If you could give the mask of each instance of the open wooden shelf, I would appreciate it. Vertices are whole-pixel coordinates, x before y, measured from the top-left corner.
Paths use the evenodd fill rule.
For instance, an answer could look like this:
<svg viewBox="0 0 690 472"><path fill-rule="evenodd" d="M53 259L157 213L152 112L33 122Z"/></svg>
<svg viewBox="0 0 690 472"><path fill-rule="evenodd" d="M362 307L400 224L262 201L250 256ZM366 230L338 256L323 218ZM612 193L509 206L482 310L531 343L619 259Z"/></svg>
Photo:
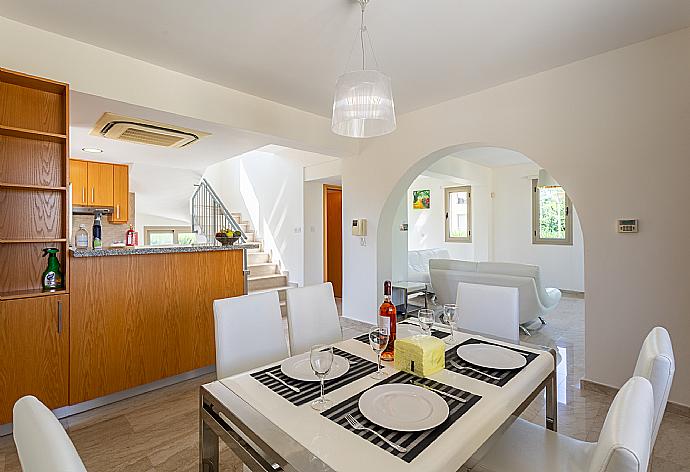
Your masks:
<svg viewBox="0 0 690 472"><path fill-rule="evenodd" d="M0 239L0 244L13 244L34 243L51 243L49 242L62 243L67 242L67 238L28 238L24 239Z"/></svg>
<svg viewBox="0 0 690 472"><path fill-rule="evenodd" d="M63 134L58 134L34 130L8 126L0 124L0 135L10 136L22 138L41 140L55 142L65 142L67 139L67 135Z"/></svg>
<svg viewBox="0 0 690 472"><path fill-rule="evenodd" d="M27 184L20 184L4 182L0 182L0 188L24 189L37 190L65 191L67 190L67 187L61 186L50 186Z"/></svg>
<svg viewBox="0 0 690 472"><path fill-rule="evenodd" d="M30 290L24 290L9 292L0 292L0 300L8 300L40 297L60 295L66 294L69 292L65 289L56 290L50 291L45 291L41 289L32 289Z"/></svg>

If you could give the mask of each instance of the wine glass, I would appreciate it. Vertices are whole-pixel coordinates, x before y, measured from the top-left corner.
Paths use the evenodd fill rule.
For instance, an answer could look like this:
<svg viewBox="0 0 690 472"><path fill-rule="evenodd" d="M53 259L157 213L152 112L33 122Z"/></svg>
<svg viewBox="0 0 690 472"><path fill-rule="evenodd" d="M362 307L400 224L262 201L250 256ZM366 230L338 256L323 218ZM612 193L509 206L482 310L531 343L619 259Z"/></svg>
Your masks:
<svg viewBox="0 0 690 472"><path fill-rule="evenodd" d="M419 324L423 334L427 335L431 335L432 327L434 323L434 314L433 310L429 309L420 309L418 314L418 318Z"/></svg>
<svg viewBox="0 0 690 472"><path fill-rule="evenodd" d="M331 370L334 358L333 347L326 345L316 345L311 347L310 354L310 361L311 367L314 373L320 380L320 397L311 403L311 407L318 411L322 411L328 408L332 402L324 396L324 385L325 377Z"/></svg>
<svg viewBox="0 0 690 472"><path fill-rule="evenodd" d="M443 322L449 326L450 330L450 336L445 338L445 342L448 344L454 344L454 324L457 311L455 304L443 304Z"/></svg>
<svg viewBox="0 0 690 472"><path fill-rule="evenodd" d="M374 326L369 331L369 342L371 347L377 355L377 372L373 373L371 377L378 380L385 378L389 375L386 372L381 370L381 355L388 345L390 334L388 327L382 327Z"/></svg>

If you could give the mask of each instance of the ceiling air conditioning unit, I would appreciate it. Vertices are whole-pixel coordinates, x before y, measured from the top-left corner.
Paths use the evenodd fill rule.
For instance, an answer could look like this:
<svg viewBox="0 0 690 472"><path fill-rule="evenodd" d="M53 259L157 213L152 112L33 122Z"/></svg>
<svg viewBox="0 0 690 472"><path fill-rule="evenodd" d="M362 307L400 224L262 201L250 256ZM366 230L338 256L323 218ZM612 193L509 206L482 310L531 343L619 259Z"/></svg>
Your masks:
<svg viewBox="0 0 690 472"><path fill-rule="evenodd" d="M106 112L101 117L91 131L91 135L104 137L120 141L174 148L178 148L189 145L210 134L199 131L142 119L127 117Z"/></svg>

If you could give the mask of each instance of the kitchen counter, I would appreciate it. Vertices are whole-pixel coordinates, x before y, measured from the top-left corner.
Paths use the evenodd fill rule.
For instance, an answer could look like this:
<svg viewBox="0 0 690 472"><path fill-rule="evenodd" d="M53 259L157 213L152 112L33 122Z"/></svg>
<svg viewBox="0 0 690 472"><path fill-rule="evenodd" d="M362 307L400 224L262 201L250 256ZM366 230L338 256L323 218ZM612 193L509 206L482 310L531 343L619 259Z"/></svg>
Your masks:
<svg viewBox="0 0 690 472"><path fill-rule="evenodd" d="M184 245L162 246L142 246L114 248L106 248L98 250L88 249L87 250L70 248L70 254L74 257L92 257L115 256L149 254L191 253L197 252L222 251L259 248L259 243L244 243L227 246L209 245Z"/></svg>
<svg viewBox="0 0 690 472"><path fill-rule="evenodd" d="M251 243L231 246L167 246L71 251L69 277L69 317L65 322L69 329L69 403L73 405L214 365L215 355L213 301L243 295L247 292L246 249L259 246Z"/></svg>

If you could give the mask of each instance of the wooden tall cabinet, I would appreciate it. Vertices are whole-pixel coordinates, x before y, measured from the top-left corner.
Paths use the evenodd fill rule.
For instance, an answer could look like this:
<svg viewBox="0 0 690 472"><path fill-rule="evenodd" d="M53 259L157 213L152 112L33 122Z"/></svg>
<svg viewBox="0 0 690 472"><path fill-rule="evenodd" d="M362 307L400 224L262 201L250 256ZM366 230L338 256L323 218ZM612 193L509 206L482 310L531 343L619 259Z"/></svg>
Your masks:
<svg viewBox="0 0 690 472"><path fill-rule="evenodd" d="M22 395L34 394L52 408L67 405L69 342L66 334L69 312L69 280L67 187L69 180L68 154L69 144L69 85L34 77L0 68L0 424L10 421L12 404ZM42 274L48 264L42 250L46 247L58 248L65 287L48 293L42 290Z"/></svg>
<svg viewBox="0 0 690 472"><path fill-rule="evenodd" d="M1 388L0 415L0 424L12 422L12 406L17 399L25 395L34 395L51 409L68 405L69 367L69 295L56 295L52 296L18 299L0 302L0 348L2 355L0 362L0 382Z"/></svg>

